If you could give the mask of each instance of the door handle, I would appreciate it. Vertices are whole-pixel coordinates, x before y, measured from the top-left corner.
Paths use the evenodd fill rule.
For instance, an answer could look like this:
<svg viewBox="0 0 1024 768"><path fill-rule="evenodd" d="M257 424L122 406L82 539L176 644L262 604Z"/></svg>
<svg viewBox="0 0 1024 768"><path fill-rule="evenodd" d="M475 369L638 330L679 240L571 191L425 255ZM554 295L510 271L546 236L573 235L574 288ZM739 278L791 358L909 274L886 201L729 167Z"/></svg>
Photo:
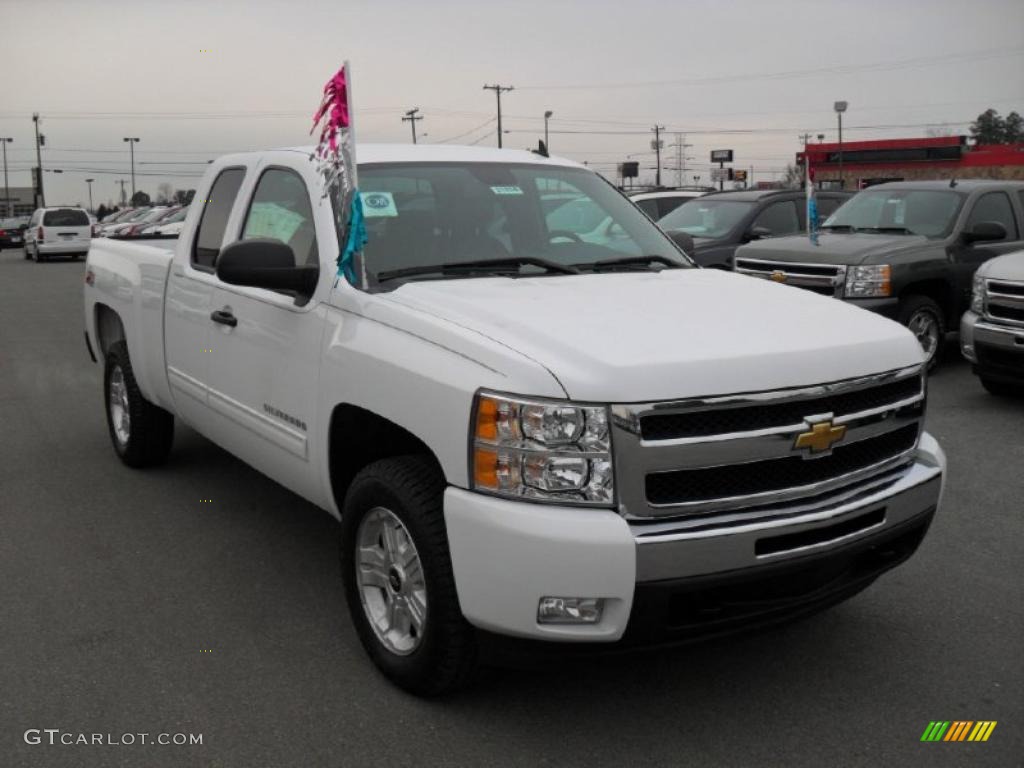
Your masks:
<svg viewBox="0 0 1024 768"><path fill-rule="evenodd" d="M230 310L216 310L211 313L211 318L214 322L232 327L236 327L238 322L237 319Z"/></svg>

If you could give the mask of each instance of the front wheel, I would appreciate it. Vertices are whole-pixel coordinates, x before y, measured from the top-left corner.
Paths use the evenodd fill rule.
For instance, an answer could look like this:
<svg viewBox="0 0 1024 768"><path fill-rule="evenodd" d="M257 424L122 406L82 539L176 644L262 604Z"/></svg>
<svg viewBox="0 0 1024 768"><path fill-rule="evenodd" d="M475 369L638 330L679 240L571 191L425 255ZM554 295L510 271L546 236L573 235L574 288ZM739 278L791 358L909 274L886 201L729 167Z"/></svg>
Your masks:
<svg viewBox="0 0 1024 768"><path fill-rule="evenodd" d="M354 479L345 499L341 530L341 558L345 594L349 612L363 647L383 674L400 687L416 695L429 696L450 692L466 684L476 664L475 632L462 615L457 598L442 509L444 478L435 463L425 456L405 456L377 461L363 469Z"/></svg>
<svg viewBox="0 0 1024 768"><path fill-rule="evenodd" d="M946 332L943 310L934 300L925 296L913 295L901 300L897 320L915 334L925 356L925 365L928 370L933 369L941 359Z"/></svg>
<svg viewBox="0 0 1024 768"><path fill-rule="evenodd" d="M110 435L115 451L125 464L135 469L159 464L166 460L173 442L174 420L171 414L146 400L138 387L132 368L126 343L120 340L112 345L106 356L104 377L106 414Z"/></svg>
<svg viewBox="0 0 1024 768"><path fill-rule="evenodd" d="M1008 383L984 377L980 378L982 385L990 394L1004 397L1021 396L1024 392L1024 387L1015 387Z"/></svg>

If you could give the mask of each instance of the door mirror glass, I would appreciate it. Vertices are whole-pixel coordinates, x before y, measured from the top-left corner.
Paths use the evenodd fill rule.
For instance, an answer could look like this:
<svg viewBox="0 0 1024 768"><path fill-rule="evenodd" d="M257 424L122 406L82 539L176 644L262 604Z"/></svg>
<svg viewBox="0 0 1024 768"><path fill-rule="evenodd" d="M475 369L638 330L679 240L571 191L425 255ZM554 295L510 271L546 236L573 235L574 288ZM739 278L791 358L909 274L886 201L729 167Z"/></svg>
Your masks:
<svg viewBox="0 0 1024 768"><path fill-rule="evenodd" d="M1007 236L1007 231L1003 224L993 221L982 221L975 224L968 230L963 233L963 240L968 243L979 242L986 242L1004 240Z"/></svg>
<svg viewBox="0 0 1024 768"><path fill-rule="evenodd" d="M295 254L290 246L276 239L254 238L233 243L222 250L217 261L216 272L218 278L227 284L261 288L292 293L296 296L298 305L306 302L316 287L319 271L318 265L296 265Z"/></svg>
<svg viewBox="0 0 1024 768"><path fill-rule="evenodd" d="M770 237L774 234L772 230L763 226L754 226L747 232L746 240L749 241Z"/></svg>

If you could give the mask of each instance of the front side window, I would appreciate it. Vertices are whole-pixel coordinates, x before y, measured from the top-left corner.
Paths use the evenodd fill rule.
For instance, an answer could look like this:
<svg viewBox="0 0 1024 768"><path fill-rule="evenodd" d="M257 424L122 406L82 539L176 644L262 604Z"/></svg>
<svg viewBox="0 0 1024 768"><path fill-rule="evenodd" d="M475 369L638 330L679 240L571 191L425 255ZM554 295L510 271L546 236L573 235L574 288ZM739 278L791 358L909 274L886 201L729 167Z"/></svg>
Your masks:
<svg viewBox="0 0 1024 768"><path fill-rule="evenodd" d="M565 266L589 265L602 260L655 256L688 266L676 247L642 212L596 174L582 169L523 164L459 163L379 163L359 167L359 182L369 241L363 252L368 273L375 274L394 270L473 261L539 259Z"/></svg>
<svg viewBox="0 0 1024 768"><path fill-rule="evenodd" d="M791 201L781 201L772 203L765 208L754 220L752 228L762 228L768 230L772 236L779 236L800 232L800 224L795 203Z"/></svg>
<svg viewBox="0 0 1024 768"><path fill-rule="evenodd" d="M318 264L319 259L312 211L308 191L301 177L294 171L276 168L265 171L260 178L248 210L240 239L267 238L277 240L291 247L298 266Z"/></svg>
<svg viewBox="0 0 1024 768"><path fill-rule="evenodd" d="M750 212L754 204L750 202L731 200L717 200L713 198L698 198L685 203L659 221L659 226L666 230L681 230L695 237L716 238L724 237L740 224Z"/></svg>
<svg viewBox="0 0 1024 768"><path fill-rule="evenodd" d="M223 240L226 224L245 174L245 170L241 168L232 168L221 171L211 188L208 200L196 202L204 206L196 237L193 244L192 263L198 268L208 271L213 271Z"/></svg>
<svg viewBox="0 0 1024 768"><path fill-rule="evenodd" d="M976 203L968 218L965 230L970 231L977 224L983 222L993 222L1001 224L1006 229L1007 235L1002 239L1016 240L1018 236L1014 214L1010 200L1007 194L1003 192L992 192L982 195Z"/></svg>
<svg viewBox="0 0 1024 768"><path fill-rule="evenodd" d="M929 237L944 237L951 231L964 200L964 194L952 191L892 189L867 189L856 194L837 209L823 224L824 229L922 235Z"/></svg>

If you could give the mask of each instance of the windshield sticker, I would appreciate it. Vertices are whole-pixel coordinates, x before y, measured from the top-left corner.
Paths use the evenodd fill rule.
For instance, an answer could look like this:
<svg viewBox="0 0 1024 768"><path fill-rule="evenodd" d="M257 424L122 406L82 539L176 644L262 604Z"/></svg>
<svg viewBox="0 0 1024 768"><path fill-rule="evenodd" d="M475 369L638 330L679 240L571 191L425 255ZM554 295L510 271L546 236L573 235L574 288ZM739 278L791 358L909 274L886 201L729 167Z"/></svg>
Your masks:
<svg viewBox="0 0 1024 768"><path fill-rule="evenodd" d="M502 186L491 186L492 192L496 195L524 195L523 191L519 186L511 185L506 185Z"/></svg>
<svg viewBox="0 0 1024 768"><path fill-rule="evenodd" d="M244 238L267 238L276 239L288 244L292 237L302 224L306 221L306 217L289 209L272 202L257 202L252 204L245 226Z"/></svg>
<svg viewBox="0 0 1024 768"><path fill-rule="evenodd" d="M381 217L398 217L398 211L392 193L388 192L361 192L360 195L363 207L363 213L366 218Z"/></svg>

